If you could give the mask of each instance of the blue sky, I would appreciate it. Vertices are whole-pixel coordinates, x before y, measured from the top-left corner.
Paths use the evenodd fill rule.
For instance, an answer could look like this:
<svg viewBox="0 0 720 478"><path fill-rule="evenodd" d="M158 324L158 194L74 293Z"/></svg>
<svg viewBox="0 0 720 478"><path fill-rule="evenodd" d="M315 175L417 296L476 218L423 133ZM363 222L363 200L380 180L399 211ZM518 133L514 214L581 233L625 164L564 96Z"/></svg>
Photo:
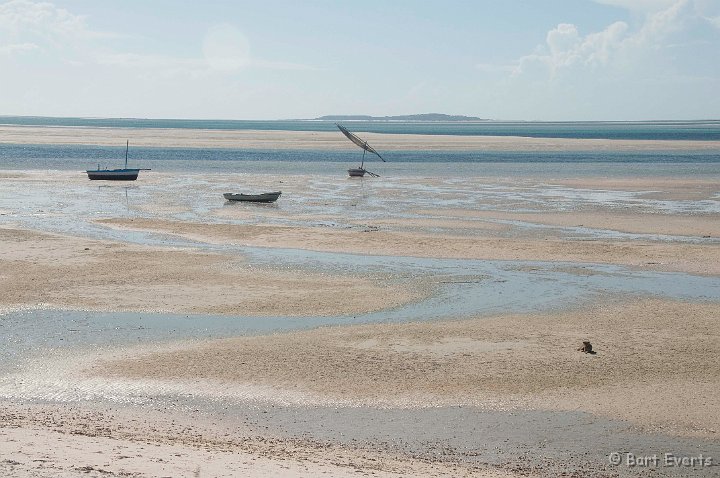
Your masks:
<svg viewBox="0 0 720 478"><path fill-rule="evenodd" d="M700 119L720 117L720 0L370 0L356 1L304 0L223 1L157 0L58 0L52 1L0 0L0 115L255 119L309 118L330 114L390 115L435 112L505 120L605 120Z"/></svg>

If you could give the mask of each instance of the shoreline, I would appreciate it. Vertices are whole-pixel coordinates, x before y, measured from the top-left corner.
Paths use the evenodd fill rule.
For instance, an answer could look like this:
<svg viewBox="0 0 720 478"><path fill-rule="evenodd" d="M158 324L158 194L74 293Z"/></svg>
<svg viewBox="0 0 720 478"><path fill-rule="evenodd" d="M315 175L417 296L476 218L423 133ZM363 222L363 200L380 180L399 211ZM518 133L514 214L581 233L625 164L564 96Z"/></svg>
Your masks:
<svg viewBox="0 0 720 478"><path fill-rule="evenodd" d="M92 476L123 477L192 476L233 478L237 476L311 478L324 475L343 478L371 475L380 478L400 478L408 475L447 478L462 476L481 478L522 478L543 476L518 462L512 466L462 463L450 457L410 456L391 446L376 447L301 437L283 436L269 433L266 426L255 424L252 419L229 416L211 423L199 410L171 411L147 407L142 410L144 420L137 420L137 410L123 407L106 408L95 406L80 407L64 405L9 405L0 400L0 415L5 426L0 426L0 438L8 443L0 469L4 477L71 477Z"/></svg>

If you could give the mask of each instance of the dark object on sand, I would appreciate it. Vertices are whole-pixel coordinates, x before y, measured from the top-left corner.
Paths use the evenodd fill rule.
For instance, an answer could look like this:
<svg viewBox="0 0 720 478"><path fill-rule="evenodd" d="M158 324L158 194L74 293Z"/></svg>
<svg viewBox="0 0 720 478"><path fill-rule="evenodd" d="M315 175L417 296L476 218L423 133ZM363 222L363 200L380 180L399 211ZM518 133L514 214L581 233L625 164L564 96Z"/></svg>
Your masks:
<svg viewBox="0 0 720 478"><path fill-rule="evenodd" d="M230 201L238 201L253 202L270 203L276 201L280 197L281 193L279 190L275 192L257 194L229 193L223 193L224 198Z"/></svg>
<svg viewBox="0 0 720 478"><path fill-rule="evenodd" d="M583 345L576 350L581 351L590 354L595 354L597 353L592 350L592 344L588 341L583 341Z"/></svg>

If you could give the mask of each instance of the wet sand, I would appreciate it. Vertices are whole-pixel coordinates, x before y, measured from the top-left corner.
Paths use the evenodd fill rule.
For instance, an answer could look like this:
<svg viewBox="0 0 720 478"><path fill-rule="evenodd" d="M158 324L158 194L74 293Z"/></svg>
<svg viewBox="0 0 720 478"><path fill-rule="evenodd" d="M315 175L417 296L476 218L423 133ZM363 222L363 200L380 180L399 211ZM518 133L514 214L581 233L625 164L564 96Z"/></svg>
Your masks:
<svg viewBox="0 0 720 478"><path fill-rule="evenodd" d="M87 187L78 175L17 171L1 173L20 200L0 210L0 326L43 316L43 309L81 311L77 322L101 335L103 330L86 318L95 311L173 314L209 314L257 320L301 321L319 317L346 318L368 313L409 315L396 323L342 325L215 339L153 339L151 328L134 330L144 341L114 339L101 346L70 344L70 331L39 324L52 337L44 347L27 346L30 360L19 354L0 376L0 473L6 476L268 476L561 476L682 476L683 470L611 467L606 458L612 451L720 455L717 352L720 348L720 296L712 287L720 269L717 182L707 178L560 178L556 179L416 178L360 183L303 177L283 178L287 199L277 208L223 207L217 194L239 178L196 174L180 184L192 201L178 202L173 174L149 174L135 191ZM450 318L442 313L424 322L412 321L412 306L435 297L444 286L460 292L451 298L503 289L502 279L459 272L444 259L503 261L551 289L632 271L656 273L682 284L705 284L693 301L640 292L594 289L590 299L538 305L525 313L506 311ZM433 148L447 150L632 150L688 148L686 142L367 136L382 149ZM137 130L130 142L146 146L347 149L341 137L316 133ZM0 127L6 141L28 144L117 144L127 137L128 129ZM406 261L437 260L440 268L429 283L420 266L403 269L391 262L401 256ZM60 175L67 195L42 199ZM241 177L250 184L270 186L279 180L258 175ZM448 200L446 207L423 200L429 189ZM365 256L376 256L386 269L363 269ZM576 351L584 339L592 342L596 355ZM716 143L692 143L692 149L720 149ZM22 394L34 387L47 387L47 394ZM313 251L338 254L338 264ZM697 476L713 476L714 469L696 469ZM86 206L87 197L97 198L98 208ZM619 269L607 270L587 265L615 265ZM262 261L263 255L294 260ZM4 340L4 352L18 345ZM117 314L118 328L128 327Z"/></svg>
<svg viewBox="0 0 720 478"><path fill-rule="evenodd" d="M234 338L197 344L183 344L164 352L135 350L123 352L132 358L122 358L94 367L85 373L118 378L193 381L197 396L220 384L225 390L246 385L257 388L258 399L273 401L273 396L306 405L408 408L446 406L472 406L491 410L528 409L581 411L632 421L637 427L689 436L713 437L720 428L720 399L714 391L720 388L720 371L715 366L717 357L711 352L720 348L720 305L647 299L605 304L564 313L532 314L435 323L381 324L346 327L327 327L316 330L258 337ZM585 340L592 341L596 355L584 354L575 350Z"/></svg>
<svg viewBox="0 0 720 478"><path fill-rule="evenodd" d="M354 253L358 254L469 259L490 259L532 261L564 261L626 265L655 271L676 271L715 275L720 273L720 262L715 260L720 253L720 244L699 245L695 244L667 244L645 241L613 240L571 241L561 237L538 237L537 233L517 237L510 241L503 237L467 233L466 229L455 233L433 234L412 231L398 232L371 225L354 231L313 228L253 225L216 225L158 220L127 219L108 219L99 223L131 230L171 233L183 237L221 244L225 243L278 248L290 247L318 251ZM524 219L534 223L563 224L556 216L538 216L488 213L479 217L501 219ZM629 218L635 229L653 234L668 229L663 220L635 222ZM694 229L703 233L717 230L714 225L706 226L695 221ZM572 216L564 220L564 224L580 223L585 218ZM614 219L611 224L604 224L622 229L622 219ZM691 233L690 229L676 229L684 233Z"/></svg>
<svg viewBox="0 0 720 478"><path fill-rule="evenodd" d="M444 216L447 221L477 219L523 222L536 225L558 226L568 228L583 228L604 230L635 234L682 236L702 238L720 238L720 225L712 215L690 217L673 214L644 214L602 211L586 211L556 212L550 213L546 211L526 212L522 213L499 211L428 210L417 212L427 214Z"/></svg>
<svg viewBox="0 0 720 478"><path fill-rule="evenodd" d="M324 328L301 332L101 350L82 357L67 355L59 368L75 382L133 392L148 399L140 404L75 403L51 405L0 402L1 437L10 443L0 464L8 476L77 476L88 471L113 477L135 472L141 476L174 475L229 476L247 469L262 476L312 476L325 472L343 477L348 472L390 476L557 476L570 472L582 477L641 476L648 470L608 466L607 455L618 450L637 454L672 453L678 456L715 455L720 452L717 390L719 375L712 352L720 343L717 302L701 304L645 298L631 302L613 301L565 312L488 317L456 321ZM592 340L596 355L583 354L575 348L583 340ZM658 476L683 476L684 470L655 469ZM714 469L695 468L690 476L714 476Z"/></svg>

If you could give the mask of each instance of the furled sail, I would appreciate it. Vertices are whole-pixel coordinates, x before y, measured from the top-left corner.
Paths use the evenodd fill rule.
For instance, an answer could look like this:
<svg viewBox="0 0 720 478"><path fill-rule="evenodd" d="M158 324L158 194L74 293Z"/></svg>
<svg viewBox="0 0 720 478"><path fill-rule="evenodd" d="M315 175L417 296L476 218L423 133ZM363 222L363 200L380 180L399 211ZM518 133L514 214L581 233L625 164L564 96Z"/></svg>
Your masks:
<svg viewBox="0 0 720 478"><path fill-rule="evenodd" d="M365 141L364 141L346 129L346 128L339 124L335 124L345 136L358 146L368 152L372 153L376 155L384 162L385 162L384 158L374 149Z"/></svg>

